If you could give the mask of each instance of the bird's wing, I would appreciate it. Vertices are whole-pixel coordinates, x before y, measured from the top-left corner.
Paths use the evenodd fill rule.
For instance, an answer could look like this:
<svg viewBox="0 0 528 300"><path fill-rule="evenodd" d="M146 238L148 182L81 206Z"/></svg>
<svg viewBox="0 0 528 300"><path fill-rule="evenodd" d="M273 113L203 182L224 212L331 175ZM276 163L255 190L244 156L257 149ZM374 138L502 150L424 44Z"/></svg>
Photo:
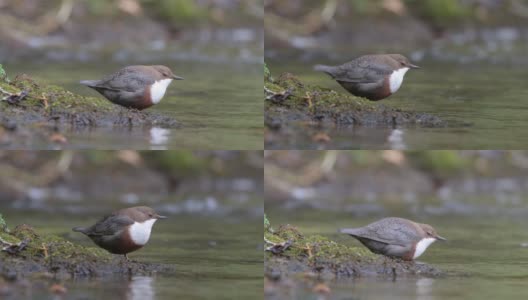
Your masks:
<svg viewBox="0 0 528 300"><path fill-rule="evenodd" d="M91 227L89 231L89 235L100 236L109 235L113 235L117 231L124 226L130 225L135 222L129 217L125 215L118 215L112 214L102 218L101 220Z"/></svg>
<svg viewBox="0 0 528 300"><path fill-rule="evenodd" d="M382 224L374 223L367 226L360 228L357 233L357 236L367 238L384 243L393 245L397 245L406 246L396 237L400 237L403 235L409 237L409 240L413 240L415 237L407 233L406 229L402 225L395 223L389 227Z"/></svg>
<svg viewBox="0 0 528 300"><path fill-rule="evenodd" d="M131 67L126 67L113 74L110 75L102 79L96 87L101 88L112 90L134 92L137 90L137 86L144 86L154 84L155 80L147 78L146 76L142 76L140 72L136 72L133 66Z"/></svg>
<svg viewBox="0 0 528 300"><path fill-rule="evenodd" d="M380 75L388 75L392 73L392 70L388 67L384 65L374 63L366 64L362 62L352 61L337 67L334 75L334 79L339 81L355 83L374 83L379 81Z"/></svg>

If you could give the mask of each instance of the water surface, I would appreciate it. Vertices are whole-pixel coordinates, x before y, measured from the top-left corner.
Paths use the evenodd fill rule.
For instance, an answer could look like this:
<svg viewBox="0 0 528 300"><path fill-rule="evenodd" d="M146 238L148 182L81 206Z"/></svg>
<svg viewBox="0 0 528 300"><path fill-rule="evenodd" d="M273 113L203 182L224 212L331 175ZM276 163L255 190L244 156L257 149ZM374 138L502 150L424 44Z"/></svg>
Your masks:
<svg viewBox="0 0 528 300"><path fill-rule="evenodd" d="M165 64L172 68L173 72L186 80L172 82L161 102L147 110L162 113L174 118L182 124L181 128L174 129L158 128L92 128L68 130L64 133L68 139L68 144L64 147L75 148L106 149L216 149L243 150L262 149L263 105L261 97L262 93L262 66L258 64L238 63L190 62L150 62L150 64ZM134 62L119 64L105 64L54 63L20 64L9 64L5 66L11 77L19 73L26 73L41 82L58 85L77 93L88 96L103 97L98 93L77 83L82 79L98 79Z"/></svg>
<svg viewBox="0 0 528 300"><path fill-rule="evenodd" d="M523 299L528 297L526 282L528 278L528 248L523 248L520 244L528 241L526 230L528 223L525 217L510 218L506 216L471 216L452 216L434 217L427 216L423 218L409 217L418 221L433 225L440 234L449 240L445 243L435 242L418 260L432 265L446 272L447 276L436 278L418 277L396 278L372 278L340 279L327 282L332 291L328 299L352 299L356 300L375 299L440 299L445 300L480 299ZM324 235L340 243L348 245L361 246L361 244L348 236L335 233L337 228L362 226L382 217L359 217L348 214L314 211L290 213L268 209L266 213L272 224L283 224L288 223L298 227L304 233ZM300 281L290 290L281 291L295 296L288 299L321 299L311 292L311 287Z"/></svg>
<svg viewBox="0 0 528 300"><path fill-rule="evenodd" d="M378 149L382 148L405 149L522 149L528 147L528 140L521 138L528 130L528 89L526 82L528 72L524 66L507 65L438 63L425 61L417 63L422 69L408 71L402 86L397 93L376 104L437 115L450 124L444 128L397 127L391 128L370 128L354 126L323 129L333 140L324 147L331 149ZM272 72L276 76L282 72L290 72L298 75L303 81L336 90L340 93L348 93L325 74L313 71L311 66L317 62L307 62L303 64L267 61ZM303 137L300 133L294 148L316 148L311 141L312 134ZM314 133L322 131L314 128Z"/></svg>
<svg viewBox="0 0 528 300"><path fill-rule="evenodd" d="M67 299L139 299L143 300L162 299L262 299L262 269L263 263L261 239L257 238L262 236L262 220L245 216L231 215L226 217L191 215L169 215L168 219L157 222L154 226L150 241L145 247L128 255L130 259L146 263L174 264L176 271L172 274L157 274L152 276L116 275L109 278L83 278L61 282L68 290ZM3 209L2 213L9 225L26 223L36 227L38 233L50 233L57 234L73 242L88 246L95 246L87 237L71 231L71 227L81 225L91 225L102 215L74 215L66 213L60 213L14 212ZM45 289L39 289L37 284L31 291L33 297L40 299L57 299ZM22 294L9 299L26 299Z"/></svg>

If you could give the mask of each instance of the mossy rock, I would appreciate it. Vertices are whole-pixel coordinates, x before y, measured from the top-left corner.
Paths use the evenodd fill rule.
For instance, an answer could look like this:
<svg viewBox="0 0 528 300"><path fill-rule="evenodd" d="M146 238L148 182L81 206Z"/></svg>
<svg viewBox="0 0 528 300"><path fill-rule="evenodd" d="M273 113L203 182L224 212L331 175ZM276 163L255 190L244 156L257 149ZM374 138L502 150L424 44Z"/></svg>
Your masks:
<svg viewBox="0 0 528 300"><path fill-rule="evenodd" d="M0 82L0 88L12 94L18 94L24 90L29 94L17 103L11 104L6 101L0 101L0 108L3 113L3 118L16 122L26 124L32 122L42 122L54 125L95 126L113 126L118 125L130 127L148 125L166 127L179 127L179 123L173 118L156 113L124 108L114 104L102 97L88 97L75 94L61 87L53 85L43 85L26 75L20 75L10 82Z"/></svg>
<svg viewBox="0 0 528 300"><path fill-rule="evenodd" d="M297 273L314 273L323 278L366 276L387 276L391 277L400 276L440 276L444 273L430 265L391 259L374 254L364 247L351 247L338 243L320 235L304 235L296 228L290 225L282 225L274 232L265 231L265 241L278 244L287 242L291 244L285 251L275 254L270 251L266 251L265 260L265 276L271 279L278 280L285 276L292 276Z"/></svg>
<svg viewBox="0 0 528 300"><path fill-rule="evenodd" d="M5 85L1 86L8 89L12 93L19 93L24 90L29 92L27 100L21 101L20 105L27 108L42 108L49 112L57 109L64 110L71 110L72 113L77 113L87 111L96 111L107 112L112 110L113 106L108 100L102 98L88 97L80 96L66 90L61 87L53 85L41 85L27 75L21 75L16 77L14 81L7 86Z"/></svg>
<svg viewBox="0 0 528 300"><path fill-rule="evenodd" d="M427 127L443 127L447 124L439 118L433 115L402 110L397 108L390 107L378 102L370 101L366 99L347 94L342 94L330 89L322 88L304 83L291 73L283 73L274 81L265 81L265 88L270 92L278 94L288 93L288 96L271 101L265 100L265 122L268 128L278 129L277 122L286 125L290 122L295 121L328 122L340 125L385 126L392 128L396 125L417 125Z"/></svg>
<svg viewBox="0 0 528 300"><path fill-rule="evenodd" d="M119 274L150 274L158 272L168 272L173 271L173 267L169 265L157 264L146 264L135 262L127 262L120 256L115 256L100 248L80 246L55 235L42 235L29 225L23 224L17 226L9 233L1 232L0 237L3 241L14 244L24 243L27 245L19 250L15 250L11 253L0 251L0 274L12 277L14 273L16 278L24 278L33 273L51 273L58 277L64 278L70 277L89 276L94 277Z"/></svg>
<svg viewBox="0 0 528 300"><path fill-rule="evenodd" d="M56 145L50 137L56 132L74 129L105 127L120 127L128 129L158 126L162 128L177 128L181 126L179 122L170 116L155 112L129 109L116 105L102 97L87 97L75 94L58 86L41 84L26 75L19 75L10 82L0 81L0 112L0 132L6 133L2 142L7 144L12 143L21 147L26 147L27 143L41 146L48 144Z"/></svg>

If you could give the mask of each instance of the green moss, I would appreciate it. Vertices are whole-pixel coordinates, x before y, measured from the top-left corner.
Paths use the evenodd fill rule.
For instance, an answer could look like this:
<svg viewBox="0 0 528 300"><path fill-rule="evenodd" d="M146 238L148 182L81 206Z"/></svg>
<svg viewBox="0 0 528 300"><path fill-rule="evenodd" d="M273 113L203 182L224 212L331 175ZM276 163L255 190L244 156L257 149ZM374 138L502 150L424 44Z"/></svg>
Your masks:
<svg viewBox="0 0 528 300"><path fill-rule="evenodd" d="M267 241L274 243L282 243L290 240L293 244L280 255L301 260L306 259L312 262L319 261L330 261L333 263L356 261L372 261L377 256L364 248L354 247L350 247L338 243L320 235L303 235L296 227L289 225L282 225L273 233L265 230L265 237ZM271 257L275 254L268 252Z"/></svg>
<svg viewBox="0 0 528 300"><path fill-rule="evenodd" d="M6 82L0 80L0 88L7 92L14 93L19 93L20 91L20 89ZM0 94L2 97L3 99L3 97L7 95L5 95L1 93Z"/></svg>
<svg viewBox="0 0 528 300"><path fill-rule="evenodd" d="M22 224L18 226L10 233L0 233L0 237L5 241L12 243L18 243L24 240L29 241L26 248L15 255L26 259L50 261L65 260L72 262L79 261L93 261L97 260L99 262L110 261L111 255L102 249L90 247L85 247L74 244L56 235L40 235L29 225ZM0 257L9 255L4 252L0 252Z"/></svg>
<svg viewBox="0 0 528 300"><path fill-rule="evenodd" d="M59 86L51 85L41 85L32 79L26 76L20 76L9 83L0 81L0 88L13 94L18 93L24 90L28 92L28 96L24 100L20 102L20 105L27 108L51 110L55 109L70 110L73 115L77 112L96 111L109 111L116 108L110 102L103 98L87 97L81 96L68 91ZM10 105L3 102L0 107L4 107L7 113Z"/></svg>
<svg viewBox="0 0 528 300"><path fill-rule="evenodd" d="M331 110L337 113L344 111L349 111L353 110L360 111L376 110L379 106L377 106L372 102L366 99L349 95L339 93L330 89L322 88L302 83L297 77L289 73L282 73L276 81L265 82L265 87L270 91L277 93L281 93L287 90L291 92L291 96L280 103L281 105L302 110L307 110L313 113L322 110L326 111ZM269 101L265 101L267 106L276 104Z"/></svg>
<svg viewBox="0 0 528 300"><path fill-rule="evenodd" d="M0 214L0 232L4 232L8 231L7 229L7 225L4 219L3 218L2 214Z"/></svg>
<svg viewBox="0 0 528 300"><path fill-rule="evenodd" d="M7 75L4 69L3 68L2 64L0 64L0 81L8 81L7 79Z"/></svg>
<svg viewBox="0 0 528 300"><path fill-rule="evenodd" d="M273 232L272 227L271 229L271 225L268 219L267 218L266 213L264 216L264 231L266 232L268 231Z"/></svg>
<svg viewBox="0 0 528 300"><path fill-rule="evenodd" d="M5 242L12 243L19 243L21 240L9 233L5 231L0 231L0 239Z"/></svg>
<svg viewBox="0 0 528 300"><path fill-rule="evenodd" d="M264 63L264 78L265 82L271 82L273 81L273 77L272 79L271 73L266 63Z"/></svg>

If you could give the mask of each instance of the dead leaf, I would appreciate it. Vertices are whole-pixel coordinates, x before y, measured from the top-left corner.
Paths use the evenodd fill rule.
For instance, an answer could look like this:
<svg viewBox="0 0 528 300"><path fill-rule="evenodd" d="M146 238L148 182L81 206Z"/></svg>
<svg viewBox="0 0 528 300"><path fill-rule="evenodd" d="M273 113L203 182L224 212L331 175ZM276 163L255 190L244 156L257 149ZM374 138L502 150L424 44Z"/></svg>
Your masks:
<svg viewBox="0 0 528 300"><path fill-rule="evenodd" d="M331 292L331 290L329 286L324 283L319 283L315 285L312 290L313 292L323 294L330 294Z"/></svg>
<svg viewBox="0 0 528 300"><path fill-rule="evenodd" d="M138 16L138 15L142 14L142 8L140 3L136 0L119 0L118 5L119 9L123 10L122 11L134 16Z"/></svg>
<svg viewBox="0 0 528 300"><path fill-rule="evenodd" d="M264 250L268 251L272 252L272 253L277 255L282 253L286 250L292 245L293 241L291 240L287 240L286 242L273 244L269 247L268 247Z"/></svg>
<svg viewBox="0 0 528 300"><path fill-rule="evenodd" d="M400 16L405 14L406 9L405 5L402 0L384 0L382 3L382 7L387 10L395 14L400 15Z"/></svg>
<svg viewBox="0 0 528 300"><path fill-rule="evenodd" d="M19 104L19 102L23 100L28 94L28 91L24 90L19 93L11 94L5 98L3 99L9 104L14 105Z"/></svg>
<svg viewBox="0 0 528 300"><path fill-rule="evenodd" d="M321 133L323 132L315 134L312 138L312 141L317 142L323 143L327 143L331 141L331 138L325 133Z"/></svg>
<svg viewBox="0 0 528 300"><path fill-rule="evenodd" d="M4 241L0 241L1 242L6 245L6 246L1 249L1 250L13 255L16 254L17 254L22 251L26 248L30 240L29 239L25 239L19 243L8 243Z"/></svg>
<svg viewBox="0 0 528 300"><path fill-rule="evenodd" d="M129 150L122 150L117 152L117 158L124 162L134 166L136 167L140 166L142 162L142 158L141 157L137 151Z"/></svg>
<svg viewBox="0 0 528 300"><path fill-rule="evenodd" d="M303 99L307 101L310 109L313 105L312 96L308 91L307 93L306 91L305 96Z"/></svg>
<svg viewBox="0 0 528 300"><path fill-rule="evenodd" d="M404 163L405 159L405 156L402 151L396 150L384 150L382 154L382 159L390 163L395 165L400 166Z"/></svg>
<svg viewBox="0 0 528 300"><path fill-rule="evenodd" d="M62 144L66 144L68 142L67 138L63 135L59 133L53 133L49 138L50 141L56 143Z"/></svg>
<svg viewBox="0 0 528 300"><path fill-rule="evenodd" d="M60 284L53 284L49 289L50 292L56 294L65 294L67 292L67 288Z"/></svg>
<svg viewBox="0 0 528 300"><path fill-rule="evenodd" d="M271 101L275 103L280 103L284 101L292 95L292 91L291 89L285 90L281 92L275 92L270 90L266 88L264 88L266 96L266 98L264 99Z"/></svg>

